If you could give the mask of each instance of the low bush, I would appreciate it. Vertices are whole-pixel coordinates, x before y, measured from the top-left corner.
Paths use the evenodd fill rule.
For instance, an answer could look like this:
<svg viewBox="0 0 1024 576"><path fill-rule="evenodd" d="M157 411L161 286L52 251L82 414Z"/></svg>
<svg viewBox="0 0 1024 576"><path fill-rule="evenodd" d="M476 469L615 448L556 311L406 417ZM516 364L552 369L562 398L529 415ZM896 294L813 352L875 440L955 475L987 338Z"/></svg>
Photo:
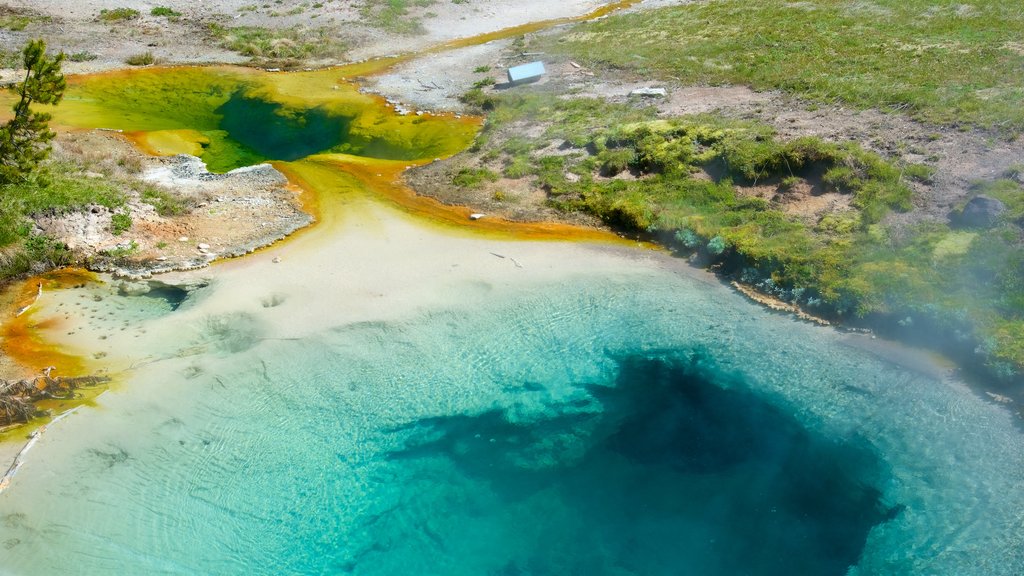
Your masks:
<svg viewBox="0 0 1024 576"><path fill-rule="evenodd" d="M151 16L164 17L171 18L171 19L180 17L182 14L168 7L159 6L153 8L150 12Z"/></svg>
<svg viewBox="0 0 1024 576"><path fill-rule="evenodd" d="M116 22L132 20L139 18L141 14L138 10L130 8L123 8L109 9L105 9L101 10L98 19L104 22Z"/></svg>
<svg viewBox="0 0 1024 576"><path fill-rule="evenodd" d="M132 66L145 66L154 64L156 60L152 52L146 52L144 53L135 54L125 58L125 63Z"/></svg>
<svg viewBox="0 0 1024 576"><path fill-rule="evenodd" d="M499 177L497 173L485 168L479 168L475 169L467 168L462 168L452 177L452 183L456 186L463 188L476 188L482 186L484 183L497 181Z"/></svg>

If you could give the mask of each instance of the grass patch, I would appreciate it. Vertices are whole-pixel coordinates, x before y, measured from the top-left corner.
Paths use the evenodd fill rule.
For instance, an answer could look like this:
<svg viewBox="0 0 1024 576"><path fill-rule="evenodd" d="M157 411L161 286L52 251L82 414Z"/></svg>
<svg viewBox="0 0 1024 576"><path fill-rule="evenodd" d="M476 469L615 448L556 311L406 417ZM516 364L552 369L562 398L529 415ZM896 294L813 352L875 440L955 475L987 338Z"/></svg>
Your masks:
<svg viewBox="0 0 1024 576"><path fill-rule="evenodd" d="M132 220L129 214L122 212L118 212L111 215L111 231L113 235L118 236L131 228L132 224Z"/></svg>
<svg viewBox="0 0 1024 576"><path fill-rule="evenodd" d="M0 68L13 69L19 69L23 67L23 55L18 51L14 51L0 50Z"/></svg>
<svg viewBox="0 0 1024 576"><path fill-rule="evenodd" d="M147 186L142 189L140 194L143 201L153 206L159 215L166 217L180 215L185 213L187 209L186 203L181 198L166 190L150 186Z"/></svg>
<svg viewBox="0 0 1024 576"><path fill-rule="evenodd" d="M27 10L13 8L5 6L0 6L0 29L15 31L23 31L30 25L37 22L48 22L52 19L48 16L41 15Z"/></svg>
<svg viewBox="0 0 1024 576"><path fill-rule="evenodd" d="M182 14L168 7L159 6L151 9L150 14L153 16L170 18L171 19L175 19L180 17Z"/></svg>
<svg viewBox="0 0 1024 576"><path fill-rule="evenodd" d="M470 169L472 168L462 168L452 177L452 183L461 188L477 188L488 182L498 181L499 175L491 170L484 168Z"/></svg>
<svg viewBox="0 0 1024 576"><path fill-rule="evenodd" d="M328 29L310 29L299 27L284 29L270 29L259 27L225 27L212 23L209 28L211 34L223 48L234 51L257 60L288 60L312 58L337 58L344 55L346 48Z"/></svg>
<svg viewBox="0 0 1024 576"><path fill-rule="evenodd" d="M135 9L121 7L123 8L109 9L104 9L99 12L98 20L104 22L118 22L134 20L140 17L141 13Z"/></svg>
<svg viewBox="0 0 1024 576"><path fill-rule="evenodd" d="M85 62L92 61L98 59L98 55L87 51L81 51L68 55L68 60L72 62Z"/></svg>
<svg viewBox="0 0 1024 576"><path fill-rule="evenodd" d="M745 84L757 89L780 89L818 102L840 102L857 107L906 112L919 119L942 124L968 124L1017 134L1024 130L1024 75L1024 50L1020 50L1024 12L998 0L981 0L967 4L936 3L930 0L879 0L851 3L817 0L798 2L771 0L753 3L742 0L717 0L612 17L580 27L537 48L565 53L592 66L601 65L626 70L643 77L676 78L683 82L706 84Z"/></svg>
<svg viewBox="0 0 1024 576"><path fill-rule="evenodd" d="M420 19L412 16L408 10L412 7L426 7L434 4L435 0L366 0L360 13L369 25L395 33L412 35L417 34L422 34L424 30Z"/></svg>
<svg viewBox="0 0 1024 576"><path fill-rule="evenodd" d="M22 31L33 21L29 16L13 15L0 15L0 28L12 31Z"/></svg>
<svg viewBox="0 0 1024 576"><path fill-rule="evenodd" d="M53 239L32 233L31 215L61 214L83 209L91 205L101 205L113 210L123 208L126 201L126 193L114 182L81 176L79 166L66 162L49 162L44 170L37 170L25 181L0 187L0 280L6 280L28 273L70 264L73 257L65 246Z"/></svg>
<svg viewBox="0 0 1024 576"><path fill-rule="evenodd" d="M523 119L544 119L548 128L536 140L516 135L483 145L485 149L500 147L507 176L519 178L532 173L537 184L547 190L552 204L562 210L589 212L616 226L671 238L684 231L708 241L716 237L717 253L728 247L780 285L805 288L815 287L844 313L852 311L840 303L845 291L833 280L843 275L823 264L838 250L845 250L890 210L909 210L911 189L904 181L901 168L853 144L836 144L809 137L782 142L769 126L705 115L656 120L654 110L610 104L594 99L562 100L549 95L528 94L496 96L482 141ZM770 184L782 189L795 180L811 179L823 172L832 175L820 184L828 191L849 195L857 216L818 231L804 221L788 215L765 200L741 195L736 185ZM456 185L478 185L484 173L465 168L456 175ZM564 151L568 147L579 152L551 154L537 153L552 146ZM631 180L607 179L628 170L638 177Z"/></svg>
<svg viewBox="0 0 1024 576"><path fill-rule="evenodd" d="M63 162L51 162L42 170L34 173L25 181L0 187L0 195L16 202L17 210L23 216L42 213L65 213L81 209L93 204L113 209L123 206L126 200L125 194L117 184L101 178L89 178L79 175L79 167L71 163Z"/></svg>
<svg viewBox="0 0 1024 576"><path fill-rule="evenodd" d="M125 58L125 63L132 66L145 66L154 64L156 61L155 56L150 52L143 53L135 54Z"/></svg>

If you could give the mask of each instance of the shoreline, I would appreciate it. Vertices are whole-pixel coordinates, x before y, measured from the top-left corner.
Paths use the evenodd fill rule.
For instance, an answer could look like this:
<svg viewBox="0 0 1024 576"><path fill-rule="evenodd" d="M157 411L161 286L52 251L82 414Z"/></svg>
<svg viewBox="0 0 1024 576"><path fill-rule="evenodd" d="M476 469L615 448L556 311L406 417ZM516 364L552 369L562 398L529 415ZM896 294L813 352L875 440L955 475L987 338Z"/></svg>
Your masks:
<svg viewBox="0 0 1024 576"><path fill-rule="evenodd" d="M698 267L665 251L635 243L599 242L588 240L533 241L512 239L500 240L454 232L446 227L437 227L380 199L358 200L355 217L364 224L354 228L327 218L325 234L305 234L248 258L221 261L213 275L219 288L215 296L216 302L203 304L214 308L231 307L236 301L246 301L260 293L285 294L282 290L273 286L251 287L238 284L235 278L251 276L253 270L267 266L291 268L304 268L301 260L313 257L326 241L332 247L348 243L347 238L360 238L354 247L357 252L366 252L366 248L358 246L368 239L374 242L375 219L382 219L401 230L401 236L423 242L426 237L437 238L429 242L454 243L467 247L476 246L472 258L478 261L476 266L504 269L503 276L525 268L536 270L536 255L553 254L542 256L550 270L542 275L571 273L551 263L567 250L590 257L578 259L613 263L617 269L625 262L630 263L628 268L641 273L644 268L665 270L705 285L708 289L724 298L740 298L765 311L774 312L770 308L744 297L712 271ZM961 382L977 393L977 388L958 378L936 358L921 350L903 347L894 353L893 342L864 335L844 335L840 326L819 326L815 329L829 330L837 340L906 370L948 382ZM12 439L0 443L0 468L9 462L14 472L24 458L26 446L34 443L49 425L75 411L76 407L63 412L29 433L25 441ZM275 339L295 339L324 328L311 318L297 323L306 326L301 332L278 334ZM178 311L165 329L174 332L173 327L196 321L194 312ZM167 273L163 276L172 286L194 276L193 271ZM375 310L362 311L350 320L358 324L360 317L375 318L382 314L382 307ZM75 336L79 344L98 342L97 333ZM358 273L349 283L351 288L337 288L341 295L361 284ZM424 278L435 275L429 267L411 275ZM446 301L448 297L439 292L429 296L430 300ZM786 313L791 320L807 324L815 324ZM134 366L137 362L126 356L120 363ZM471 255L451 254L451 258L462 261ZM388 279L384 283L401 292L405 292ZM402 315L401 310L391 310L383 316ZM448 260L449 251L439 249L443 260ZM155 341L161 340L160 334L147 337ZM392 275L407 276L401 271L395 271Z"/></svg>

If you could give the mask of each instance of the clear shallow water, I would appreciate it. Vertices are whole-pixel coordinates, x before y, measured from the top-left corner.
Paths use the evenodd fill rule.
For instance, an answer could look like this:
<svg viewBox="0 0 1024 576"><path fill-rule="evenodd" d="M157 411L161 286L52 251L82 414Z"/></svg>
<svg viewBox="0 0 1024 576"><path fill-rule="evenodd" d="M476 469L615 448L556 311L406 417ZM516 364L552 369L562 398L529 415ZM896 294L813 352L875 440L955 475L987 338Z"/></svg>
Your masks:
<svg viewBox="0 0 1024 576"><path fill-rule="evenodd" d="M158 362L140 370L127 391L106 396L100 408L63 421L45 437L11 490L0 496L0 533L5 568L12 574L104 573L233 574L845 574L916 574L1022 574L1024 442L1010 415L958 386L902 370L847 346L833 332L772 316L714 286L626 262L622 275L582 275L510 289L466 284L473 306L424 308L399 320L345 323L298 340L273 340L274 326L241 315L195 327L210 346L206 354Z"/></svg>

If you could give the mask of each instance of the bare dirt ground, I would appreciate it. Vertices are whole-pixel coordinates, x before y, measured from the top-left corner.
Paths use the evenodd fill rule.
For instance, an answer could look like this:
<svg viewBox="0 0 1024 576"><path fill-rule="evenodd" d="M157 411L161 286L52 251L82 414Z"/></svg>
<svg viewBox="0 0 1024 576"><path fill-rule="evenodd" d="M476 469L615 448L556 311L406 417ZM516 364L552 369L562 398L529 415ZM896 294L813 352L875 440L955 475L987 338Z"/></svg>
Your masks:
<svg viewBox="0 0 1024 576"><path fill-rule="evenodd" d="M395 24L379 21L374 15L385 2L370 0L327 0L315 3L305 0L277 0L273 3L250 0L161 0L157 2L129 0L8 0L0 5L36 18L22 31L0 30L0 49L16 50L29 38L44 37L52 48L71 54L89 54L96 58L83 62L69 62L65 69L72 74L125 67L125 58L150 51L161 64L244 63L248 58L222 48L209 30L211 24L227 27L256 27L282 31L296 27L322 31L349 48L339 57L307 62L318 67L382 56L416 51L450 40L467 37L542 20L583 15L609 2L598 0L494 0L455 3L448 0L438 0L423 6L411 6L406 14L398 18L399 23L413 23L415 30L411 32L394 32ZM101 20L100 13L122 8L136 9L141 15L134 19L107 21ZM168 8L181 15L173 18L152 15L151 10L158 6Z"/></svg>

